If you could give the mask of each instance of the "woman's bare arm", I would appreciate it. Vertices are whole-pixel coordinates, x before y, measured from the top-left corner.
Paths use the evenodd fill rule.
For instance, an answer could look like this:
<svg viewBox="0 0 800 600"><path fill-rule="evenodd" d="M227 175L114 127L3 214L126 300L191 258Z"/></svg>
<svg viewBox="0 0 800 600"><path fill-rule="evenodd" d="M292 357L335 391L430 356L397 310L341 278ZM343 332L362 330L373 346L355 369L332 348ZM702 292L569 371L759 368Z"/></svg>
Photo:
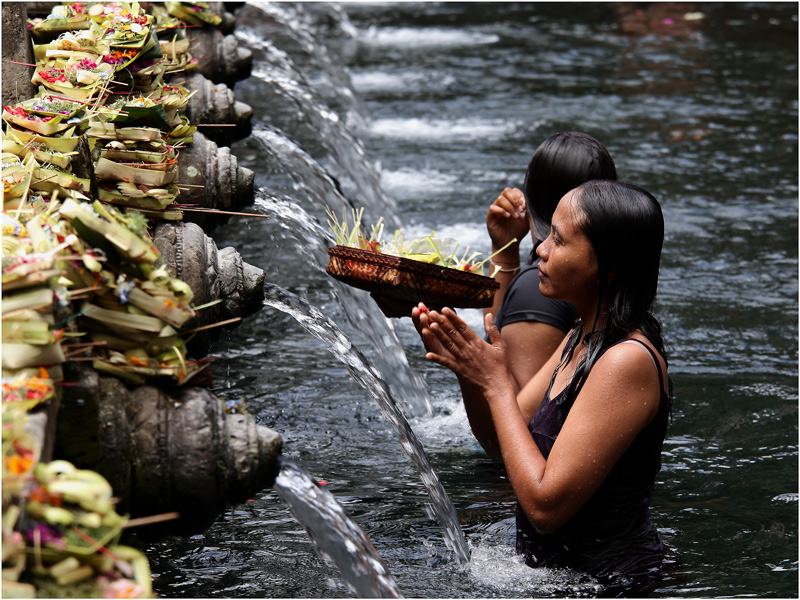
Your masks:
<svg viewBox="0 0 800 600"><path fill-rule="evenodd" d="M506 345L509 364L511 371L520 387L524 387L533 376L541 370L544 365L557 349L565 337L565 333L557 327L537 321L519 321L502 326L501 335Z"/></svg>
<svg viewBox="0 0 800 600"><path fill-rule="evenodd" d="M639 432L655 416L660 398L658 375L648 354L643 349L624 344L613 348L597 361L578 396L547 460L542 455L526 426L541 400L550 382L545 370L552 373L559 361L560 351L554 354L544 367L518 395L507 367L503 343L490 317L485 321L493 343L488 345L448 308L440 313L432 313L428 333L437 339L447 354L429 352L425 357L449 368L482 391L503 460L513 487L527 516L539 531L552 532L562 526L586 503Z"/></svg>
<svg viewBox="0 0 800 600"><path fill-rule="evenodd" d="M538 530L545 533L555 531L570 519L591 497L638 434L655 416L660 400L658 374L649 355L644 349L630 344L622 344L611 349L597 361L577 397L546 462L529 434L523 444L519 439L519 429L514 420L505 418L508 402L498 402L495 410L493 393L489 392L489 400L503 457L510 480L525 513Z"/></svg>

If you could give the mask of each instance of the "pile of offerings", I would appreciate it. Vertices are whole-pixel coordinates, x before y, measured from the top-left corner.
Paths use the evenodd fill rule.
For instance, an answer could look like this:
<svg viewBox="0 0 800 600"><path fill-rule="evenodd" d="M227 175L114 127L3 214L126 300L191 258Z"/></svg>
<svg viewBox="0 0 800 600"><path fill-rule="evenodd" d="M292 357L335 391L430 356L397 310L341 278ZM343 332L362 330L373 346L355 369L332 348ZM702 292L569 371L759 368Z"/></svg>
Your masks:
<svg viewBox="0 0 800 600"><path fill-rule="evenodd" d="M68 461L36 462L33 449L35 445L25 427L26 414L23 408L17 406L3 407L2 449L3 511L2 522L3 596L20 598L63 597L65 588L69 588L69 597L153 598L150 568L146 556L134 548L118 544L123 529L133 523L115 511L112 488L103 477L92 471L77 469Z"/></svg>
<svg viewBox="0 0 800 600"><path fill-rule="evenodd" d="M193 93L165 81L165 76L197 66L190 54L185 27L213 21L207 3L166 2L147 14L137 2L72 3L56 6L48 17L29 22L36 63L31 81L40 88L35 97L2 109L2 170L3 187L2 248L3 593L20 597L64 597L64 585L74 597L152 597L149 566L142 553L117 543L128 519L115 513L111 487L101 476L61 461L38 463L37 444L25 427L30 411L56 399L65 378L65 363L82 361L134 384L184 385L209 363L187 359L185 340L178 332L202 307L192 306L193 294L187 283L169 275L147 229L148 219L180 219L177 160L181 146L190 143L196 129L182 113ZM86 139L93 173L87 179L73 172L82 137Z"/></svg>

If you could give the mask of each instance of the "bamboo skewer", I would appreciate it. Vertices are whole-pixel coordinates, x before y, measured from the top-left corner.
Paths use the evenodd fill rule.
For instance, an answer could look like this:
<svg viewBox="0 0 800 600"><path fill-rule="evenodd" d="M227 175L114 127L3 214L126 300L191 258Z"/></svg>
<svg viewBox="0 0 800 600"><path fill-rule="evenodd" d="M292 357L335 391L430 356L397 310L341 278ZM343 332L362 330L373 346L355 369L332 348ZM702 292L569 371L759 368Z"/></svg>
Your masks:
<svg viewBox="0 0 800 600"><path fill-rule="evenodd" d="M64 346L62 343L62 347L69 348L76 348L69 352L64 354L64 359L71 359L71 357L78 355L86 351L90 350L94 347L99 346L103 346L108 343L105 341L100 341L96 342L88 342L79 344L69 345Z"/></svg>
<svg viewBox="0 0 800 600"><path fill-rule="evenodd" d="M72 531L86 542L91 545L92 549L100 552L116 561L121 560L118 556L102 544L78 528L76 527L72 527Z"/></svg>
<svg viewBox="0 0 800 600"><path fill-rule="evenodd" d="M199 327L189 330L180 332L183 334L188 334L217 327L222 326L243 320L241 317L236 317L234 318L212 324L207 325Z"/></svg>
<svg viewBox="0 0 800 600"><path fill-rule="evenodd" d="M74 290L70 290L69 293L71 297L77 294L90 293L88 292L96 291L101 289L101 287L97 285L89 287ZM101 259L96 259L99 260Z"/></svg>
<svg viewBox="0 0 800 600"><path fill-rule="evenodd" d="M156 515L131 519L125 523L122 527L127 528L147 525L180 518L180 513L176 512L169 512Z"/></svg>
<svg viewBox="0 0 800 600"><path fill-rule="evenodd" d="M249 213L245 213L229 211L224 211L216 209L196 208L191 208L179 206L173 207L178 210L182 210L196 212L203 212L217 214L224 214L238 216L254 217L263 218L271 218L271 215L264 215Z"/></svg>

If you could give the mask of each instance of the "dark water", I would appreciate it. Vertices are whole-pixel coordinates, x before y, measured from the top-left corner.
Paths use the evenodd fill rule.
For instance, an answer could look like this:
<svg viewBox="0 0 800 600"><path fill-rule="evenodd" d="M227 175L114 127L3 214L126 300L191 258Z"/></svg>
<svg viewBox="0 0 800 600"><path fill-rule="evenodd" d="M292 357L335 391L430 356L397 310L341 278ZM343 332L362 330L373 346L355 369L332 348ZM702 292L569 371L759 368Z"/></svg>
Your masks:
<svg viewBox="0 0 800 600"><path fill-rule="evenodd" d="M664 325L677 395L653 505L654 520L681 560L654 595L659 597L798 596L798 98L797 3L636 4L484 3L387 3L273 5L272 14L248 5L239 15L238 34L270 43L286 54L309 104L295 102L262 78L252 77L235 85L236 98L253 106L257 120L284 131L337 179L350 202L378 213L395 203L400 220L412 236L436 231L486 253L485 210L505 185L520 186L527 160L538 143L552 133L567 128L590 132L610 148L621 177L645 187L661 200L667 222L658 307ZM422 483L378 409L328 349L282 312L267 307L221 339L215 350L216 393L224 399L244 398L253 417L284 435L284 454L320 479L369 537L406 597L592 596L595 588L577 574L524 568L513 557L513 494L502 470L491 464L471 437L452 373L424 362L422 348L408 319L392 323L413 371L424 376L434 410L407 414L455 508L472 550L470 563L460 566L444 542ZM273 490L265 490L224 516L200 536L169 539L148 548L157 592L164 597L351 597L336 568L319 558L308 536ZM214 233L218 246L234 245L246 261L266 270L268 280L305 298L345 329L366 355L378 353L343 311L374 310L366 293L358 304L343 309L332 281L305 252L320 245L317 238L304 243L278 219L241 218ZM326 214L303 185L279 169L255 140L245 140L232 147L242 164L256 171L256 184L291 198L324 227ZM349 178L345 153L331 153L334 144L346 143L342 124L375 168L388 203L366 188L363 161L353 167L359 178ZM310 108L316 105L340 125L328 128ZM472 325L481 327L479 311L462 311ZM254 49L257 67L269 59L264 50Z"/></svg>

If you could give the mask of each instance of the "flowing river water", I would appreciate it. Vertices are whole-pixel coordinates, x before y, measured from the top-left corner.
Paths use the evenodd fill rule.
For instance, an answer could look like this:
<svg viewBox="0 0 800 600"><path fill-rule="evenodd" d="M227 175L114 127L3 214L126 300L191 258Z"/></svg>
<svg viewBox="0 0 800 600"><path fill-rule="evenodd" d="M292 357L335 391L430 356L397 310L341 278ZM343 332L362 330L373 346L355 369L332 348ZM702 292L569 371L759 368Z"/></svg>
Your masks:
<svg viewBox="0 0 800 600"><path fill-rule="evenodd" d="M145 547L161 597L348 597L371 594L343 580L345 570L316 544L282 498L295 488L295 465L320 482L356 525L352 545L369 549L361 559L379 567L382 595L437 597L593 596L599 590L580 573L528 569L514 557L513 493L503 470L492 463L471 437L453 373L428 362L410 319L384 320L367 294L336 282L324 272L330 241L326 210L365 206L370 223L381 216L404 227L410 237L435 232L485 253L489 250L484 221L487 207L504 186L520 186L529 157L540 141L558 130L580 129L602 140L614 156L620 177L650 190L664 206L666 232L657 310L665 329L676 398L651 511L676 560L654 597L798 596L798 142L797 3L400 3L251 3L239 10L236 36L254 52L253 76L235 85L236 98L254 107L254 135L231 147L241 164L255 171L259 198L252 210L274 215L272 219L236 218L213 234L219 246L234 246L246 261L265 270L267 280L333 321L386 382L453 506L470 551L468 560L452 549L425 483L380 407L323 340L314 336L286 312L269 305L223 336L214 348L215 393L225 400L243 400L254 419L282 433L288 464L277 489L264 489L195 536L167 538ZM479 310L460 311L475 329L482 327Z"/></svg>

